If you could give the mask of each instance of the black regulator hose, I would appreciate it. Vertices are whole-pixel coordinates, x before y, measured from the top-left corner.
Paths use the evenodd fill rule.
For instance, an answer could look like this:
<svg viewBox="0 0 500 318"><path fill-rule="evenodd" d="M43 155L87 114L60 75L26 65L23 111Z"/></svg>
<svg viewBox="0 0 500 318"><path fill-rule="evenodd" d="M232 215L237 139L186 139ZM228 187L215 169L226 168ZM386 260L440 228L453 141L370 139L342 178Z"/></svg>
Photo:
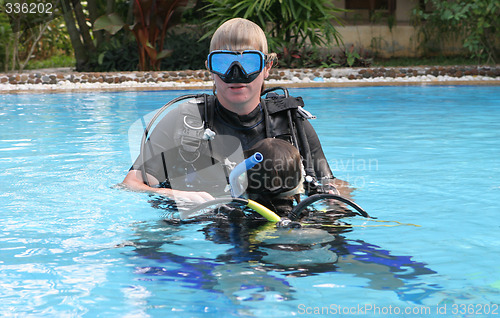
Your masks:
<svg viewBox="0 0 500 318"><path fill-rule="evenodd" d="M218 204L232 204L236 203L244 206L248 204L248 200L242 198L238 198L231 197L227 198L218 198L202 203L191 209L192 213Z"/></svg>
<svg viewBox="0 0 500 318"><path fill-rule="evenodd" d="M144 159L145 153L145 146L149 136L148 136L153 125L160 115L167 109L174 104L180 101L191 98L196 98L203 97L205 94L187 94L189 95L184 95L176 98L168 102L160 108L149 122L147 126L144 131L141 142L140 147L140 153L141 173L143 180L145 184L149 185L149 183L146 172L145 165L146 160Z"/></svg>
<svg viewBox="0 0 500 318"><path fill-rule="evenodd" d="M276 223L281 221L281 218L275 213L266 207L257 202L253 201L253 200L236 197L230 198L220 198L205 202L191 209L190 214L192 214L198 211L209 207L216 204L233 204L235 203L246 206L250 208L262 216L268 221Z"/></svg>
<svg viewBox="0 0 500 318"><path fill-rule="evenodd" d="M309 197L303 200L289 213L288 218L293 221L298 220L304 210L310 205L320 200L327 199L331 199L339 201L347 204L356 210L360 216L375 219L375 217L369 216L367 212L358 205L350 200L340 196L334 194L326 193L321 194L316 194Z"/></svg>

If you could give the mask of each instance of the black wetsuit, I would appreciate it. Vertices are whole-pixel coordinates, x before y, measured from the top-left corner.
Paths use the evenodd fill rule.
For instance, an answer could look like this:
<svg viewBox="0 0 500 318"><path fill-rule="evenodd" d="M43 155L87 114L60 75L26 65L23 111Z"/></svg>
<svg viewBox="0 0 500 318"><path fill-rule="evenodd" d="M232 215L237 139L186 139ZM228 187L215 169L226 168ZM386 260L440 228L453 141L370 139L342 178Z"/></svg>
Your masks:
<svg viewBox="0 0 500 318"><path fill-rule="evenodd" d="M176 108L169 111L159 122L151 134L145 146L144 159L138 158L131 169L140 170L144 160L146 172L173 189L196 191L209 191L215 195L222 194L226 191L227 179L228 174L234 165L244 160L243 151L250 148L257 142L267 137L274 137L291 141L291 130L287 116L284 111L273 111L263 110L266 104L265 100L248 115L239 115L228 110L212 99L208 108L209 128L216 133L214 139L210 141L204 140L202 136L207 126L204 103L185 103ZM317 135L311 124L306 120L301 118L309 146L314 169L317 179L328 178L333 178Z"/></svg>

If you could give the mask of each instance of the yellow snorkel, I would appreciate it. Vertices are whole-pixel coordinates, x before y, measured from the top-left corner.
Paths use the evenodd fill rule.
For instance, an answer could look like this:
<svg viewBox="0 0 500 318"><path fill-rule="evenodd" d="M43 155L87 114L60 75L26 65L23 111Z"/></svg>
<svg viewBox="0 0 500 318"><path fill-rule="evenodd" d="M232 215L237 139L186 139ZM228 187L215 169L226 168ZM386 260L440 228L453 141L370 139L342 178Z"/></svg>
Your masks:
<svg viewBox="0 0 500 318"><path fill-rule="evenodd" d="M189 214L193 214L197 211L199 211L215 205L224 204L237 204L241 206L246 206L250 208L266 219L267 221L275 223L282 221L281 217L279 217L276 213L264 206L252 200L243 198L218 198L201 204L190 210Z"/></svg>
<svg viewBox="0 0 500 318"><path fill-rule="evenodd" d="M255 166L257 164L263 161L263 155L259 152L255 152L253 155L247 158L236 166L231 172L229 176L229 181L231 189L231 193L234 198L240 197L244 190L241 186L240 182L238 182L239 177L244 173ZM245 205L253 210L258 213L266 219L271 222L278 222L282 219L278 215L266 207L252 200L248 199Z"/></svg>
<svg viewBox="0 0 500 318"><path fill-rule="evenodd" d="M221 198L210 201L196 207L195 211L203 209L213 205L223 203L227 204L232 203L237 203L248 207L256 212L270 222L276 223L281 221L281 219L276 213L259 203L258 202L240 197L244 192L244 190L239 181L239 177L244 173L256 165L257 163L262 162L263 158L262 153L257 152L247 158L237 165L231 172L229 176L229 183L231 190L231 194L232 198Z"/></svg>
<svg viewBox="0 0 500 318"><path fill-rule="evenodd" d="M298 204L288 215L288 217L282 218L268 208L258 202L240 197L245 192L239 181L239 177L264 159L260 152L256 152L255 154L249 157L237 165L229 175L229 180L232 198L221 198L210 201L196 207L193 211L197 211L216 204L221 204L237 203L249 207L270 222L276 223L280 227L300 227L300 223L294 222L299 219L304 210L310 205L317 201L327 199L340 201L352 207L361 216L374 219L358 205L350 200L340 196L328 193L316 194L307 198Z"/></svg>
<svg viewBox="0 0 500 318"><path fill-rule="evenodd" d="M246 206L252 209L256 212L260 214L262 216L267 220L275 223L281 221L281 219L276 213L259 203L249 199L248 198Z"/></svg>

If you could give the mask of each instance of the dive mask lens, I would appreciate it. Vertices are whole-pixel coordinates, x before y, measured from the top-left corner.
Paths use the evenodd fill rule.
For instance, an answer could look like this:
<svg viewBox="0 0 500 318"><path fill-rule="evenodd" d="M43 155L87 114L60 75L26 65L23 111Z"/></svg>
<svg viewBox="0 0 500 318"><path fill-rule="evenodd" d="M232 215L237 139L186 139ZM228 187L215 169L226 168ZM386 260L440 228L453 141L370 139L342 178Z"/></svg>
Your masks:
<svg viewBox="0 0 500 318"><path fill-rule="evenodd" d="M248 50L241 52L222 50L217 50L211 52L208 56L208 67L211 72L218 75L226 82L237 82L239 81L247 83L253 81L263 69L265 64L265 56L262 52L255 50ZM234 72L234 68L239 69L239 72ZM235 73L240 75L235 77Z"/></svg>

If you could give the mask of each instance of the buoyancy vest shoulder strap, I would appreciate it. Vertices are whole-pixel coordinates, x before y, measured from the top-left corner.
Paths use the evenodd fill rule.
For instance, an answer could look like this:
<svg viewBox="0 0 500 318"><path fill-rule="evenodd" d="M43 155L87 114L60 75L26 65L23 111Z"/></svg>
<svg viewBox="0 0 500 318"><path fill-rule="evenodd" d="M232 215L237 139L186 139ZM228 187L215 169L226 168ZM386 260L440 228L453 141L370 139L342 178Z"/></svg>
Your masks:
<svg viewBox="0 0 500 318"><path fill-rule="evenodd" d="M304 107L304 103L301 97L286 97L280 96L276 94L269 94L265 99L266 104L269 115L272 115L276 113L288 110L296 110L300 107Z"/></svg>
<svg viewBox="0 0 500 318"><path fill-rule="evenodd" d="M312 116L306 116L300 111L305 106L302 97L290 97L285 90L285 95L279 95L272 92L262 99L265 118L266 130L266 137L274 137L274 129L273 125L287 125L291 134L292 142L299 150L305 161L306 172L315 179L315 173L312 167L312 160L307 138L303 130L302 122ZM207 143L204 143L204 134L206 129L213 126L216 97L212 95L204 95L196 99L197 107L190 107L187 105L181 109L182 122L179 137L179 141L181 156L188 162L194 162L199 156L201 151L205 151L208 149L201 149ZM281 118L284 120L273 120L270 118Z"/></svg>
<svg viewBox="0 0 500 318"><path fill-rule="evenodd" d="M306 174L306 179L308 183L308 188L315 187L317 178L314 168L310 145L309 145L307 136L305 132L303 122L308 119L316 118L308 112L303 110L304 103L301 97L290 97L287 90L283 88L276 88L284 90L284 96L272 92L272 89L266 91L269 92L264 100L265 108L266 113L270 115L277 114L283 112L287 118L291 133L292 143L299 151L304 161L304 166ZM266 131L269 131L268 127L270 128L269 120L266 121ZM275 137L273 136L267 135L267 137Z"/></svg>
<svg viewBox="0 0 500 318"><path fill-rule="evenodd" d="M177 141L179 148L179 152L182 158L187 162L191 163L195 161L199 158L203 141L208 139L206 135L209 125L207 122L209 119L210 108L213 108L215 101L215 97L204 94L199 97L189 104L185 104L181 105L178 131L177 137Z"/></svg>

